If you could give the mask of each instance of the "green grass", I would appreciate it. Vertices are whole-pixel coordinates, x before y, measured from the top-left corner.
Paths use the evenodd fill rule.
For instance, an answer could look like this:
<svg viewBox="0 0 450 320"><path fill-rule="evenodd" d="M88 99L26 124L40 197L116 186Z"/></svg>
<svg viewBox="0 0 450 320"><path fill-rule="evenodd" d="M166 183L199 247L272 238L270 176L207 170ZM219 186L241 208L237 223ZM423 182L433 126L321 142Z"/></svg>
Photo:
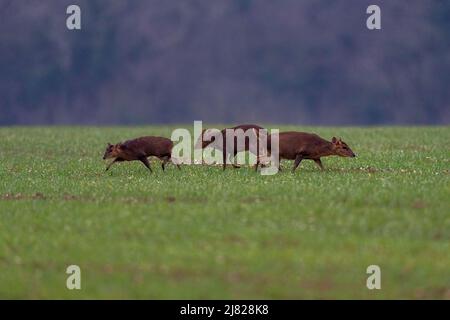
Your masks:
<svg viewBox="0 0 450 320"><path fill-rule="evenodd" d="M295 129L316 132L324 137L341 136L360 157L354 159L329 157L322 159L327 170L320 172L312 161L304 161L295 175L286 170L274 176L262 176L247 167L223 172L219 167L183 166L181 172L170 164L164 173L157 164L152 175L138 162L123 163L112 167L110 172L104 173L105 164L101 159L107 142L115 142L142 135L170 135L172 127L126 127L110 128L68 127L0 128L0 298L215 298L295 298L356 298L369 299L392 298L450 298L450 127L384 128L302 128L284 126L281 130ZM79 265L82 273L82 290L66 290L66 267L71 264ZM373 264L380 265L382 273L382 290L366 289L366 268ZM293 164L284 161L283 165L287 170Z"/></svg>

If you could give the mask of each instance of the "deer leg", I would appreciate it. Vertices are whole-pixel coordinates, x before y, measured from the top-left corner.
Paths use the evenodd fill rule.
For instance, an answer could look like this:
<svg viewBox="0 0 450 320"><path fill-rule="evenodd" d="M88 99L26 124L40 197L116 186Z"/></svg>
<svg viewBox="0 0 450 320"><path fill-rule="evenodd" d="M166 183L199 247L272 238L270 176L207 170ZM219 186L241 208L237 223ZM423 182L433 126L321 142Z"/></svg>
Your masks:
<svg viewBox="0 0 450 320"><path fill-rule="evenodd" d="M237 152L235 151L233 155L231 156L233 157L230 156L233 168L241 168L241 166L237 164L235 164L236 160L236 158Z"/></svg>
<svg viewBox="0 0 450 320"><path fill-rule="evenodd" d="M161 166L163 171L165 170L165 166L167 162L168 162L170 158L169 156L164 156L166 157L161 157L160 160L162 161Z"/></svg>
<svg viewBox="0 0 450 320"><path fill-rule="evenodd" d="M108 166L107 166L105 171L108 171L113 164L118 161L117 158L115 159L108 164Z"/></svg>
<svg viewBox="0 0 450 320"><path fill-rule="evenodd" d="M259 166L264 167L261 164L261 157L263 157L262 155L256 154L256 162L254 166L255 171L257 171Z"/></svg>
<svg viewBox="0 0 450 320"><path fill-rule="evenodd" d="M236 160L236 153L233 157L229 157L231 158L230 160L232 164L233 168L237 169L241 168L241 166L237 164L235 164Z"/></svg>
<svg viewBox="0 0 450 320"><path fill-rule="evenodd" d="M322 164L320 157L319 159L314 159L314 162L318 165L321 170L324 170L324 168Z"/></svg>
<svg viewBox="0 0 450 320"><path fill-rule="evenodd" d="M150 166L150 164L147 158L148 157L142 156L138 159L150 170L151 173L152 171L152 170Z"/></svg>
<svg viewBox="0 0 450 320"><path fill-rule="evenodd" d="M254 164L255 173L256 172L258 171L259 164L260 166L260 160L258 156L257 159L255 166Z"/></svg>
<svg viewBox="0 0 450 320"><path fill-rule="evenodd" d="M113 164L117 162L121 162L125 160L121 158L116 158L111 162L110 162L105 171L108 171Z"/></svg>
<svg viewBox="0 0 450 320"><path fill-rule="evenodd" d="M223 161L222 166L224 171L226 169L227 155L227 154L224 150L223 153Z"/></svg>
<svg viewBox="0 0 450 320"><path fill-rule="evenodd" d="M177 166L178 170L182 169L181 168L179 164L173 161L173 160L170 156L169 160L171 163Z"/></svg>
<svg viewBox="0 0 450 320"><path fill-rule="evenodd" d="M293 174L294 173L296 169L299 165L303 159L302 155L300 154L298 154L295 159L294 165L292 169Z"/></svg>

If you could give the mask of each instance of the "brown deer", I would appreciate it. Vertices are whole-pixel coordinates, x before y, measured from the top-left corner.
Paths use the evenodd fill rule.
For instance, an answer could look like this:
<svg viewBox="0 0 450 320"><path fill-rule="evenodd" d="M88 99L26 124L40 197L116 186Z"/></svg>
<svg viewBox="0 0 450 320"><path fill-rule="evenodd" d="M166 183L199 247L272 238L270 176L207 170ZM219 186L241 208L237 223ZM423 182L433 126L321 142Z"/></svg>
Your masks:
<svg viewBox="0 0 450 320"><path fill-rule="evenodd" d="M203 149L209 146L213 147L221 151L223 155L223 159L222 166L224 171L226 169L226 165L227 159L231 160L235 158L238 153L244 151L256 151L256 155L259 161L258 153L259 147L259 130L264 130L264 128L260 126L253 124L243 124L230 128L226 128L221 130L222 144L216 143L214 136L208 137L207 129L204 129L199 139L196 144L196 148L201 147ZM246 134L243 146L239 146L237 136L234 136L234 141L227 141L227 130L232 130L233 133L240 129ZM255 135L256 144L254 149L250 147L251 142L249 136L254 133ZM234 168L239 168L239 166L233 163L232 164ZM250 129L253 132L249 132Z"/></svg>
<svg viewBox="0 0 450 320"><path fill-rule="evenodd" d="M293 173L300 164L302 160L307 159L312 160L323 170L323 165L320 158L334 155L344 157L356 157L356 155L344 141L335 137L332 138L331 142L328 141L315 134L302 132L281 132L279 135L279 160L283 159L294 160L294 165L292 169ZM271 139L269 135L268 144L268 148L269 154L271 149ZM278 170L282 170L280 166Z"/></svg>
<svg viewBox="0 0 450 320"><path fill-rule="evenodd" d="M140 161L152 172L149 162L147 158L151 156L154 156L158 158L162 161L162 169L165 170L165 164L170 161L173 163L171 156L171 152L173 147L173 142L169 139L163 137L145 136L113 145L108 143L103 159L114 159L107 167L106 170L107 172L113 164L117 162L128 161L132 161L136 160ZM179 163L175 165L180 169Z"/></svg>

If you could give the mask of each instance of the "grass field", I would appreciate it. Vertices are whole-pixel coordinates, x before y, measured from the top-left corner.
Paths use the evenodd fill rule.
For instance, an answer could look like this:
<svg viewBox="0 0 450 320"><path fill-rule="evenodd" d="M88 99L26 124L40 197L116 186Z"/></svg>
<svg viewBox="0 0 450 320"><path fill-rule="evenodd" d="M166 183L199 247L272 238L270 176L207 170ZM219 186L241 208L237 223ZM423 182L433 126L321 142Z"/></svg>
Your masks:
<svg viewBox="0 0 450 320"><path fill-rule="evenodd" d="M312 131L326 137L341 136L357 154L358 158L324 158L325 172L320 172L312 161L304 161L294 175L288 169L274 176L262 176L247 167L222 171L220 167L192 165L182 167L181 171L170 165L162 172L159 165L153 164L153 175L139 162L121 163L105 173L105 164L101 159L107 142L116 142L142 135L169 135L174 127L122 127L114 128L66 127L0 128L0 298L195 298L360 298L367 299L394 298L427 298L450 299L450 127L384 128L318 128L284 126L279 128ZM371 264L380 265L382 274L382 290L366 289L366 268ZM66 289L66 267L72 263L81 267L82 290ZM283 167L290 168L292 163L284 162Z"/></svg>

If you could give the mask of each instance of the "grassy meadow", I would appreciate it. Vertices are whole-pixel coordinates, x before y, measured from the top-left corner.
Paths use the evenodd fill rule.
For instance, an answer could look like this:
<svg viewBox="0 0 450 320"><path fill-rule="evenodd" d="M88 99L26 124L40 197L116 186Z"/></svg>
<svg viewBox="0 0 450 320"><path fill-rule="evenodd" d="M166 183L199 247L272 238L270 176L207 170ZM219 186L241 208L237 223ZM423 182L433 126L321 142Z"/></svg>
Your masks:
<svg viewBox="0 0 450 320"><path fill-rule="evenodd" d="M273 176L262 176L248 167L223 171L217 166L183 165L180 171L170 164L163 173L157 160L152 161L153 175L139 162L119 163L106 172L102 156L107 142L113 143L143 135L160 135L169 137L174 127L151 126L147 127L0 127L0 298L57 298L68 299L109 298L168 299L281 299L338 298L382 299L387 298L418 299L425 298L450 299L450 127L384 127L346 128L281 126L280 130L298 130L315 132L328 139L334 135L342 137L358 155L356 159L331 157L322 159L326 170L321 172L312 161L304 160L294 175L290 171L293 162L283 162L283 172ZM72 263L81 267L81 290L67 290L65 269ZM368 290L366 268L370 265L380 265L382 290Z"/></svg>

